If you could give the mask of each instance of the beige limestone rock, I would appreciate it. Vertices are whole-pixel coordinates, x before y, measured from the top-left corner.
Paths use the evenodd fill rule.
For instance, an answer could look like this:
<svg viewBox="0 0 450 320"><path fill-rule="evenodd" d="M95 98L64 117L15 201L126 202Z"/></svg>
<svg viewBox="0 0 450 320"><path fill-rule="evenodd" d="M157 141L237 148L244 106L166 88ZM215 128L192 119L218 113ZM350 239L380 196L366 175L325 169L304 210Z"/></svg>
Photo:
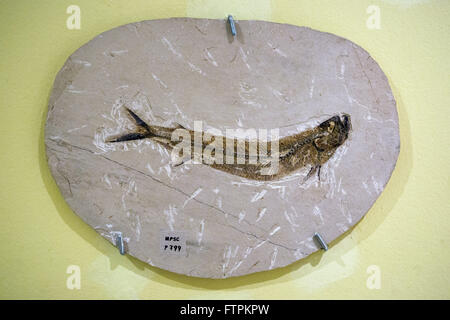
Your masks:
<svg viewBox="0 0 450 320"><path fill-rule="evenodd" d="M126 244L126 252L151 265L175 272L199 277L218 278L236 276L281 267L303 258L320 248L311 237L317 231L329 243L354 225L363 217L383 190L394 168L399 152L399 132L396 105L386 77L376 62L362 48L344 38L302 27L258 21L236 21L238 35L232 38L225 20L176 18L128 24L103 33L72 54L57 76L50 100L45 136L49 166L62 194L75 213L112 243L120 232ZM175 168L165 148L149 139L117 144L105 143L107 137L132 130L134 126L124 110L126 104L149 123L170 126L177 123L192 129L194 120L202 120L204 127L222 130L229 128L279 128L282 136L302 131L333 115L345 112L352 116L352 130L347 140L321 170L321 182L316 175L305 181L307 167L280 181L260 182L247 180L198 164L184 164ZM168 234L184 237L185 247L181 253L168 254L161 238Z"/></svg>

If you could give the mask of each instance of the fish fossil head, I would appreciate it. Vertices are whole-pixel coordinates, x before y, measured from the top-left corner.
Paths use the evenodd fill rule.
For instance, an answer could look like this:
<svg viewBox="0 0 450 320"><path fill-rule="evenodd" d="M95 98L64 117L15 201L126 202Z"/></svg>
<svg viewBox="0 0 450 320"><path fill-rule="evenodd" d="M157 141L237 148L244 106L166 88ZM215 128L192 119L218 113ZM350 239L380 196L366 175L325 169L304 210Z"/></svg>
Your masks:
<svg viewBox="0 0 450 320"><path fill-rule="evenodd" d="M351 129L351 119L350 115L346 114L342 114L341 116L334 116L327 120L323 122L318 126L319 132L319 136L314 140L314 144L319 151L324 151L336 148L343 144L346 140Z"/></svg>

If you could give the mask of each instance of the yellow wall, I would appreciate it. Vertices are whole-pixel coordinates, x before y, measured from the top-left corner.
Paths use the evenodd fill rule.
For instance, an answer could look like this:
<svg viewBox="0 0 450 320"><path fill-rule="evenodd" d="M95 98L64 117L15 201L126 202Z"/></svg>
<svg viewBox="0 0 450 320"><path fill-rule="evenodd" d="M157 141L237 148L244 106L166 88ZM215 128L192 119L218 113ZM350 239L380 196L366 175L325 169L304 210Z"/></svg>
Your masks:
<svg viewBox="0 0 450 320"><path fill-rule="evenodd" d="M279 298L450 298L450 274L449 146L450 20L450 0L324 0L316 1L286 0L218 1L118 0L0 0L0 298L142 298L153 299L190 298L249 299ZM43 130L49 96L55 75L72 52L99 33L123 24L141 20L178 16L224 18L230 12L238 19L259 19L307 26L348 38L366 49L381 66L388 77L398 104L401 136L401 151L397 166L386 189L361 223L333 244L328 252L315 254L288 267L258 274L224 280L195 279L160 270L127 256L120 256L117 250L78 218L65 203L51 176L45 160ZM72 3L81 7L81 30L68 30L66 26L66 9ZM81 271L81 290L66 289L66 267L77 264ZM366 27L367 7L372 4L379 6L381 15L381 30L371 30ZM366 285L367 267L377 265L381 272L381 290L369 290Z"/></svg>

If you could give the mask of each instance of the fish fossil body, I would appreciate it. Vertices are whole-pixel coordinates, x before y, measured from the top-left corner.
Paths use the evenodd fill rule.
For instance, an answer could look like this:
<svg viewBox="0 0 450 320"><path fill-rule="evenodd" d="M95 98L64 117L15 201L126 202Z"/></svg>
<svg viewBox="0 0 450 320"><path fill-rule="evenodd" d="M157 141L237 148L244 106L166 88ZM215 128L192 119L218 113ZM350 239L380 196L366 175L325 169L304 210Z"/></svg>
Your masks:
<svg viewBox="0 0 450 320"><path fill-rule="evenodd" d="M315 127L296 134L278 139L277 149L271 141L267 143L265 153L259 154L263 149L260 143L253 143L249 140L241 141L217 135L209 135L204 132L196 133L201 136L201 143L197 143L195 131L186 129L181 126L172 128L149 125L131 110L126 108L130 116L137 125L137 131L108 139L107 142L114 143L148 138L158 142L170 150L174 150L180 142L180 135L176 135L176 130L182 130L189 139L190 143L190 156L195 159L200 154L202 163L219 170L249 179L266 181L279 179L305 166L312 166L307 178L317 171L320 181L320 167L332 157L337 148L345 142L351 129L351 119L348 114L336 115L321 123ZM211 141L216 147L211 150ZM270 167L274 162L278 162L275 167ZM231 155L231 162L225 159ZM232 152L226 150L227 146L230 150L232 145ZM224 159L217 163L216 159Z"/></svg>

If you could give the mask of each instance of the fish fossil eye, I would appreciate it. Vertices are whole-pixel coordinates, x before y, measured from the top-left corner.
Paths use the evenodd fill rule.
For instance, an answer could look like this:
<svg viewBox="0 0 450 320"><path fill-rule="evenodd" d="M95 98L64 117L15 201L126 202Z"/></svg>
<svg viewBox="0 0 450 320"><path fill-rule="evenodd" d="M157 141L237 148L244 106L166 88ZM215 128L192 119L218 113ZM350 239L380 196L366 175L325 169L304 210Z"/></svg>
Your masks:
<svg viewBox="0 0 450 320"><path fill-rule="evenodd" d="M335 126L335 122L333 121L332 120L329 124L328 128L327 129L330 134L333 130Z"/></svg>

